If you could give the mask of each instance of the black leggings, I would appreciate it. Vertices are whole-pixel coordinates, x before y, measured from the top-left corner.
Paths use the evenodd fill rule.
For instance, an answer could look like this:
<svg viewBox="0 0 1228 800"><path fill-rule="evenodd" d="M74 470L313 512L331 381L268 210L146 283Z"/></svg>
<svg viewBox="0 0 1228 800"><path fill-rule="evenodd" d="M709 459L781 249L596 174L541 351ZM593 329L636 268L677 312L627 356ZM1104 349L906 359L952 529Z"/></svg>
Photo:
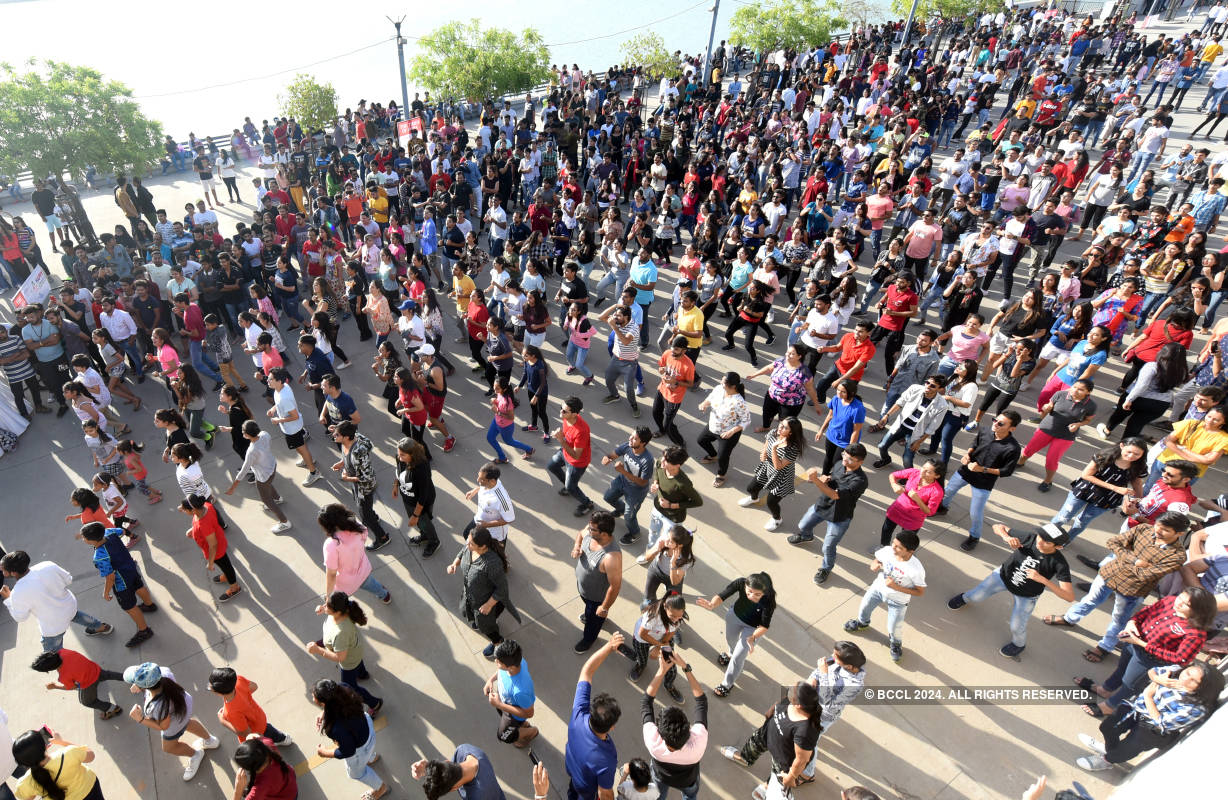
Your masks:
<svg viewBox="0 0 1228 800"><path fill-rule="evenodd" d="M844 448L824 437L824 447L825 451L823 464L821 470L821 474L826 475L830 475L834 466L840 458Z"/></svg>
<svg viewBox="0 0 1228 800"><path fill-rule="evenodd" d="M1190 134L1191 138L1205 125L1210 124L1207 134L1209 139L1213 131L1218 125L1228 114L1216 112L1208 115Z"/></svg>
<svg viewBox="0 0 1228 800"><path fill-rule="evenodd" d="M337 343L338 336L336 326L330 323L324 330L325 335L334 353L334 358L340 358L344 363L348 363L350 360L343 349Z"/></svg>
<svg viewBox="0 0 1228 800"><path fill-rule="evenodd" d="M548 410L548 404L549 398L548 394L543 394L536 397L537 402L529 405L531 417L530 424L539 426L544 435L549 435L551 430L550 423L550 416Z"/></svg>
<svg viewBox="0 0 1228 800"><path fill-rule="evenodd" d="M226 581L230 585L235 585L237 582L237 575L228 554L225 554L214 559L214 564L218 567Z"/></svg>
<svg viewBox="0 0 1228 800"><path fill-rule="evenodd" d="M749 327L745 343L745 348L750 357L753 364L757 362L757 356L754 345L754 341L760 326L760 321L749 321L739 315L732 320L725 334L727 347L734 347L734 336L736 332L745 327Z"/></svg>
<svg viewBox="0 0 1228 800"><path fill-rule="evenodd" d="M769 492L766 494L766 505L773 518L777 520L781 520L781 498ZM757 500L759 495L765 487L758 479L752 476L747 487L747 493L753 498Z"/></svg>
<svg viewBox="0 0 1228 800"><path fill-rule="evenodd" d="M477 364L485 371L488 365L483 353L484 347L484 342L469 336L468 341L471 356Z"/></svg>
<svg viewBox="0 0 1228 800"><path fill-rule="evenodd" d="M995 400L998 401L997 409L996 413L1001 413L1007 409L1016 396L1018 392L1005 392L991 385L987 387L978 406L978 410L983 413L988 410Z"/></svg>
<svg viewBox="0 0 1228 800"><path fill-rule="evenodd" d="M883 349L884 364L888 375L894 370L895 364L903 347L906 326L897 331L885 328L881 325L876 325L871 334L870 341L876 344L885 339L886 343Z"/></svg>
<svg viewBox="0 0 1228 800"><path fill-rule="evenodd" d="M1134 399L1130 410L1124 410L1123 405L1127 396L1124 392L1120 397L1116 406L1105 424L1111 431L1125 419L1126 422L1122 437L1138 436L1147 424L1160 417L1168 410L1170 405L1169 401L1140 397Z"/></svg>
<svg viewBox="0 0 1228 800"><path fill-rule="evenodd" d="M717 457L717 477L724 477L728 470L731 455L742 435L742 431L738 431L728 438L723 438L714 433L706 427L698 439L698 444L708 458Z"/></svg>
<svg viewBox="0 0 1228 800"><path fill-rule="evenodd" d="M804 403L794 404L783 404L765 393L762 409L762 426L766 428L770 426L778 414L782 419L790 417L800 417Z"/></svg>
<svg viewBox="0 0 1228 800"><path fill-rule="evenodd" d="M653 419L659 431L663 431L674 444L685 447L685 440L678 428L676 422L676 416L680 408L680 403L674 403L666 400L659 390L654 399L652 414Z"/></svg>
<svg viewBox="0 0 1228 800"><path fill-rule="evenodd" d="M893 536L898 524L886 518L880 530L880 546L889 546L892 540ZM911 532L917 533L919 529Z"/></svg>
<svg viewBox="0 0 1228 800"><path fill-rule="evenodd" d="M1086 209L1080 226L1081 230L1090 230L1094 231L1107 212L1107 206L1101 205L1089 204Z"/></svg>

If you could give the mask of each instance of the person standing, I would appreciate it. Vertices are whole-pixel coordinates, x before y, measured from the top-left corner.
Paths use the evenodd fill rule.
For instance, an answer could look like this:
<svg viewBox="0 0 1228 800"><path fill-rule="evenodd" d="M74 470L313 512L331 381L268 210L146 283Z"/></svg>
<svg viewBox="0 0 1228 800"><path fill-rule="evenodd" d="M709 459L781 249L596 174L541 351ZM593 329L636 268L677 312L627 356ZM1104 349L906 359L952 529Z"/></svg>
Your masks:
<svg viewBox="0 0 1228 800"><path fill-rule="evenodd" d="M376 733L370 716L364 709L362 699L351 687L323 678L312 686L312 702L323 710L317 719L317 729L334 742L336 747L317 746L316 757L343 760L349 777L371 788L365 795L372 800L378 800L391 790L371 767L379 758L376 748Z"/></svg>
<svg viewBox="0 0 1228 800"><path fill-rule="evenodd" d="M948 512L950 499L966 486L971 487L972 499L970 508L971 524L968 537L959 545L963 551L970 552L979 544L985 507L998 479L1013 474L1023 450L1012 434L1022 418L1013 409L998 413L989 429L978 429L974 443L961 459L962 466L946 485L942 503L934 513L941 516Z"/></svg>
<svg viewBox="0 0 1228 800"><path fill-rule="evenodd" d="M218 713L219 723L236 735L241 743L254 735L265 739L279 746L289 746L293 744L292 738L268 722L266 713L254 699L253 694L259 687L256 683L239 674L231 667L218 667L211 670L208 680L208 689L222 699L223 704Z"/></svg>
<svg viewBox="0 0 1228 800"><path fill-rule="evenodd" d="M323 562L325 569L325 583L323 595L326 599L336 590L351 596L360 589L366 590L386 605L392 601L391 593L374 577L370 560L364 548L368 532L356 515L342 503L332 503L325 506L317 513L316 520L326 536L323 546ZM320 604L316 609L319 614L324 606Z"/></svg>
<svg viewBox="0 0 1228 800"><path fill-rule="evenodd" d="M815 468L809 468L804 477L818 488L822 496L804 514L799 523L799 532L788 537L789 544L802 545L814 540L814 529L820 521L827 521L827 526L822 545L822 564L812 580L819 586L828 580L836 562L837 547L851 524L856 504L868 487L868 480L862 468L866 453L864 445L854 442L844 449L839 462L828 475Z"/></svg>
<svg viewBox="0 0 1228 800"><path fill-rule="evenodd" d="M622 553L613 536L615 524L614 514L603 511L594 511L586 527L577 533L571 556L577 560L575 571L578 590L585 607L581 617L583 625L582 638L573 646L576 653L587 652L595 642L621 589L622 579Z"/></svg>
<svg viewBox="0 0 1228 800"><path fill-rule="evenodd" d="M21 338L34 356L33 365L41 383L54 398L58 406L57 417L62 417L69 410L61 388L69 376L69 366L58 329L43 317L43 307L39 304L32 304L22 309L26 324L21 331Z"/></svg>
<svg viewBox="0 0 1228 800"><path fill-rule="evenodd" d="M298 453L300 457L298 464L309 470L300 485L308 487L320 480L322 476L306 443L306 432L303 420L290 384L291 376L288 370L283 367L278 367L271 370L267 376L268 384L274 404L266 413L272 422L278 425L284 436L287 448Z"/></svg>
<svg viewBox="0 0 1228 800"><path fill-rule="evenodd" d="M623 635L617 631L607 642L587 659L580 672L569 719L565 749L565 765L569 780L566 800L614 800L614 786L618 770L617 750L610 734L622 715L617 698L605 692L593 694L592 683L597 671L607 658L623 644Z"/></svg>
<svg viewBox="0 0 1228 800"><path fill-rule="evenodd" d="M640 348L639 337L640 328L632 320L630 309L626 306L616 306L611 311L609 319L613 336L613 356L610 360L605 371L605 382L608 395L602 400L606 404L616 403L620 399L617 388L617 379L622 378L633 418L639 418L641 413L636 400L635 385L635 377Z"/></svg>
<svg viewBox="0 0 1228 800"><path fill-rule="evenodd" d="M229 601L243 590L237 581L237 576L228 554L228 544L225 531L220 525L220 518L214 505L203 496L198 494L193 494L180 503L179 510L192 518L191 528L186 532L187 537L193 539L201 549L205 559L206 571L211 574L215 566L220 570L220 576L213 576L213 582L220 582L224 580L227 584L227 591L217 597L218 602L224 603Z"/></svg>
<svg viewBox="0 0 1228 800"><path fill-rule="evenodd" d="M70 623L81 625L89 636L105 635L113 632L113 627L79 610L77 599L68 588L72 581L72 575L52 561L44 561L31 565L29 556L25 551L17 550L5 554L0 560L0 573L6 579L16 579L13 586L0 586L0 596L15 621L20 623L33 616L39 624L42 652L56 652L62 648L64 635Z"/></svg>
<svg viewBox="0 0 1228 800"><path fill-rule="evenodd" d="M377 486L371 440L357 430L357 425L352 420L344 420L335 426L332 433L335 442L340 446L342 459L331 466L333 470L341 473L341 481L350 484L358 507L361 521L375 538L366 549L371 552L377 551L389 543L391 538L383 527L380 519L374 508Z"/></svg>
<svg viewBox="0 0 1228 800"><path fill-rule="evenodd" d="M536 696L533 681L521 647L516 641L504 639L495 649L496 670L483 686L483 693L499 718L497 737L501 742L510 743L521 749L527 748L541 732L528 721L534 716Z"/></svg>
<svg viewBox="0 0 1228 800"><path fill-rule="evenodd" d="M688 509L702 506L703 500L682 468L688 457L687 450L678 446L671 446L665 450L653 474L653 482L648 492L655 496L653 509L650 516L649 535L644 554L637 558L637 564L646 565L655 551L657 542L668 525L680 524L686 520Z"/></svg>
<svg viewBox="0 0 1228 800"><path fill-rule="evenodd" d="M579 481L591 462L591 437L589 425L580 415L584 403L578 397L570 396L562 403L561 424L559 434L560 448L554 455L547 466L549 473L563 484L559 491L560 496L571 495L579 504L573 513L580 518L592 512L596 506L579 487Z"/></svg>
<svg viewBox="0 0 1228 800"><path fill-rule="evenodd" d="M999 569L994 571L972 590L955 595L946 602L949 609L957 610L970 602L980 602L1001 591L1007 591L1014 597L1010 621L1011 641L1001 647L1000 653L1007 658L1017 657L1026 647L1027 624L1041 595L1048 589L1067 602L1075 600L1069 568L1065 558L1060 551L1069 541L1067 533L1053 523L1047 523L1036 528L1033 533L1020 537L1012 536L1009 526L999 524L993 526L993 531L1012 549L1012 553Z"/></svg>
<svg viewBox="0 0 1228 800"><path fill-rule="evenodd" d="M844 631L854 633L870 627L870 614L880 604L885 602L888 608L887 623L887 641L892 661L899 662L903 654L901 636L905 617L912 598L922 596L926 588L926 572L914 553L919 547L919 538L914 531L902 530L896 534L891 544L876 551L870 569L878 574L863 596L858 616L844 623Z"/></svg>
<svg viewBox="0 0 1228 800"><path fill-rule="evenodd" d="M707 697L693 673L692 668L676 650L668 653L663 650L660 655L658 669L641 700L642 727L644 743L651 759L650 764L653 780L660 790L659 800L665 800L671 788L680 789L684 800L696 800L699 788L700 764L709 740L707 713L708 709ZM655 699L670 668L680 669L686 677L695 703L695 719L692 723L683 709L676 706L667 707L658 714L654 713Z"/></svg>
<svg viewBox="0 0 1228 800"><path fill-rule="evenodd" d="M705 454L699 463L706 464L716 462L717 467L712 486L719 488L724 485L729 467L730 457L743 432L750 423L751 415L745 396L745 386L739 373L732 371L726 373L721 384L713 388L706 399L700 403L698 410L708 412L707 426L697 439Z"/></svg>
<svg viewBox="0 0 1228 800"><path fill-rule="evenodd" d="M422 558L429 558L439 549L440 543L434 522L433 509L437 494L434 484L431 463L422 444L406 436L398 444L396 471L393 488L393 497L402 499L410 531L417 529L417 533L408 537L410 545L423 545Z"/></svg>
<svg viewBox="0 0 1228 800"><path fill-rule="evenodd" d="M118 604L131 618L138 628L137 632L125 643L125 647L136 647L154 636L152 628L147 625L144 614L156 612L158 608L145 584L139 568L120 539L123 532L120 528L107 528L100 522L92 522L82 526L79 537L94 549L92 561L100 576L104 580L103 599L109 601L113 593ZM138 599L142 601L138 607Z"/></svg>
<svg viewBox="0 0 1228 800"><path fill-rule="evenodd" d="M788 796L799 783L805 768L812 758L820 732L819 718L822 712L817 689L806 681L800 681L789 689L787 696L769 709L761 726L757 728L740 748L729 746L721 747L721 753L728 759L749 768L765 751L770 755L772 766L768 784L760 784L752 793L753 800L767 800L770 784L776 785L775 796Z"/></svg>
<svg viewBox="0 0 1228 800"><path fill-rule="evenodd" d="M461 572L463 587L460 610L464 619L491 642L481 652L487 660L493 660L496 646L503 641L496 618L506 609L519 623L521 618L510 598L506 573L508 566L505 554L496 546L490 531L484 528L471 530L460 551L446 570L449 575Z"/></svg>
<svg viewBox="0 0 1228 800"><path fill-rule="evenodd" d="M654 468L654 458L646 449L652 438L651 432L647 427L639 426L632 433L627 442L619 445L611 452L603 455L601 462L604 467L613 464L617 474L602 497L605 502L613 507L615 516L623 516L628 530L619 541L625 545L630 545L638 538L640 531L637 515L640 507L647 496Z"/></svg>
<svg viewBox="0 0 1228 800"><path fill-rule="evenodd" d="M840 717L844 709L852 700L861 695L864 684L866 656L855 643L848 641L836 641L831 655L819 659L807 682L817 689L822 710L820 718L820 735L828 731ZM817 765L817 746L814 754L804 770L799 786L813 781Z"/></svg>
<svg viewBox="0 0 1228 800"><path fill-rule="evenodd" d="M700 607L715 611L723 602L737 594L736 599L728 608L725 614L725 634L728 650L718 655L718 663L726 669L722 682L712 690L719 697L726 697L744 668L746 659L754 650L757 641L767 634L776 605L776 595L770 575L764 571L733 580L720 592L709 599L699 597L696 602Z"/></svg>
<svg viewBox="0 0 1228 800"><path fill-rule="evenodd" d="M658 364L661 380L653 405L652 415L658 430L657 436L668 436L675 445L685 446L685 440L678 428L675 419L688 389L695 384L695 364L687 354L687 337L679 335L674 338L669 351L661 355Z"/></svg>

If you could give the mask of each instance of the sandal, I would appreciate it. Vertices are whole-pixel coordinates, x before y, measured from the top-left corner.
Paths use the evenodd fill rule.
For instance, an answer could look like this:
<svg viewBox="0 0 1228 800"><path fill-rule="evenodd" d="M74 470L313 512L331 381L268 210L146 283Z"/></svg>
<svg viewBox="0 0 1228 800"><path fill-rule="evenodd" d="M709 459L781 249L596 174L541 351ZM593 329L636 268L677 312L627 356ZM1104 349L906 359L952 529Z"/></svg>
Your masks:
<svg viewBox="0 0 1228 800"><path fill-rule="evenodd" d="M725 484L726 480L726 476L718 476L712 481L712 486L717 488L721 487Z"/></svg>
<svg viewBox="0 0 1228 800"><path fill-rule="evenodd" d="M1081 677L1074 679L1074 685L1083 690L1090 693L1094 691L1095 684L1093 680L1087 677Z"/></svg>
<svg viewBox="0 0 1228 800"><path fill-rule="evenodd" d="M719 459L715 456L706 456L700 459L700 464L710 464L715 462Z"/></svg>
<svg viewBox="0 0 1228 800"><path fill-rule="evenodd" d="M1083 704L1082 709L1085 714L1094 718L1099 719L1105 716L1104 712L1099 708L1099 704L1095 703Z"/></svg>
<svg viewBox="0 0 1228 800"><path fill-rule="evenodd" d="M1048 615L1043 618L1043 623L1050 626L1063 627L1074 627L1074 625L1065 619L1064 616L1058 615Z"/></svg>
<svg viewBox="0 0 1228 800"><path fill-rule="evenodd" d="M1090 663L1100 663L1109 653L1097 645L1093 648L1088 650L1083 653L1083 658Z"/></svg>
<svg viewBox="0 0 1228 800"><path fill-rule="evenodd" d="M108 709L100 714L100 719L104 721L111 719L120 714L123 710L117 705L113 705Z"/></svg>
<svg viewBox="0 0 1228 800"><path fill-rule="evenodd" d="M723 698L728 696L731 690L730 687L720 684L713 689L713 693L717 696Z"/></svg>

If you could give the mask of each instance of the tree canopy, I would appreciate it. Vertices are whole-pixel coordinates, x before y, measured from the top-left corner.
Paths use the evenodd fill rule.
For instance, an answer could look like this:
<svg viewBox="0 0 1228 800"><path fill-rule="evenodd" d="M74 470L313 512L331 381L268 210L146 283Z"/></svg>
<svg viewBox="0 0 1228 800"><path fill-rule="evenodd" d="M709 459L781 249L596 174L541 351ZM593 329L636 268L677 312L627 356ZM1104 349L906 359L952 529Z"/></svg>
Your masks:
<svg viewBox="0 0 1228 800"><path fill-rule="evenodd" d="M0 64L0 170L11 175L27 169L37 176L69 174L80 178L91 164L100 171L143 172L159 161L163 134L161 124L144 116L127 85L106 79L98 71L61 62L32 60L24 73L8 64Z"/></svg>
<svg viewBox="0 0 1228 800"><path fill-rule="evenodd" d="M835 0L759 0L752 4L739 6L730 20L730 41L736 45L749 47L756 52L765 52L781 48L800 48L820 46L830 42L833 35L847 28L848 24Z"/></svg>
<svg viewBox="0 0 1228 800"><path fill-rule="evenodd" d="M331 83L320 83L313 76L299 73L278 98L283 113L294 118L307 133L322 129L328 124L338 117L337 94Z"/></svg>
<svg viewBox="0 0 1228 800"><path fill-rule="evenodd" d="M980 15L986 12L996 12L1006 10L1005 0L918 0L916 19L922 20L932 16L939 16L947 20ZM891 5L894 12L903 18L908 15L913 0L892 0Z"/></svg>
<svg viewBox="0 0 1228 800"><path fill-rule="evenodd" d="M476 18L466 22L455 21L437 28L418 42L418 54L412 59L409 74L412 80L442 98L480 100L526 90L547 81L550 76L549 51L537 30L527 28L518 35L513 32L496 28L483 29Z"/></svg>
<svg viewBox="0 0 1228 800"><path fill-rule="evenodd" d="M678 72L679 60L669 52L661 35L651 30L637 35L622 43L620 48L624 56L624 63L630 66L639 66L644 68L647 74L653 77L670 76Z"/></svg>

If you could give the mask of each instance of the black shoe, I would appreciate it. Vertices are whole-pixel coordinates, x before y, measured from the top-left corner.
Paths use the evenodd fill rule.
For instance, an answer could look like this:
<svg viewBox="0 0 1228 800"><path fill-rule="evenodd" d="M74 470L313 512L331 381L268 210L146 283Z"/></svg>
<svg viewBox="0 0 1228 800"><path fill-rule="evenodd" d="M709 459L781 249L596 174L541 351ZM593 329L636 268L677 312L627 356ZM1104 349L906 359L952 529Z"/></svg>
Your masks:
<svg viewBox="0 0 1228 800"><path fill-rule="evenodd" d="M407 538L408 543L412 546L420 546L426 543L425 537L419 536L412 536Z"/></svg>
<svg viewBox="0 0 1228 800"><path fill-rule="evenodd" d="M675 702L680 704L684 702L684 697L681 691L674 685L664 687L670 696Z"/></svg>
<svg viewBox="0 0 1228 800"><path fill-rule="evenodd" d="M803 536L800 534L792 534L787 538L788 544L799 545L807 544L815 540L815 536Z"/></svg>
<svg viewBox="0 0 1228 800"><path fill-rule="evenodd" d="M891 459L889 458L882 458L878 459L872 463L873 468L880 469L885 466L891 463Z"/></svg>
<svg viewBox="0 0 1228 800"><path fill-rule="evenodd" d="M1099 561L1093 559L1083 554L1080 554L1075 557L1081 564L1095 570L1099 570Z"/></svg>
<svg viewBox="0 0 1228 800"><path fill-rule="evenodd" d="M727 667L730 662L731 658L728 653L722 653L717 657L718 664L722 667Z"/></svg>
<svg viewBox="0 0 1228 800"><path fill-rule="evenodd" d="M137 607L144 613L151 613L156 612L159 610L157 605L153 603L147 604L141 604Z"/></svg>
<svg viewBox="0 0 1228 800"><path fill-rule="evenodd" d="M592 502L588 502L577 507L573 513L574 516L579 517L584 517L594 512L595 506Z"/></svg>
<svg viewBox="0 0 1228 800"><path fill-rule="evenodd" d="M628 645L624 643L618 647L618 652L627 658L634 661L636 657L635 651Z"/></svg>
<svg viewBox="0 0 1228 800"><path fill-rule="evenodd" d="M722 351L731 351L735 349L735 345L728 345L728 344L723 346L719 349Z"/></svg>
<svg viewBox="0 0 1228 800"><path fill-rule="evenodd" d="M634 544L634 542L638 540L639 535L628 532L619 539L621 545L628 546Z"/></svg>
<svg viewBox="0 0 1228 800"><path fill-rule="evenodd" d="M944 516L948 513L948 509L946 506L941 505L934 511L934 516Z"/></svg>
<svg viewBox="0 0 1228 800"><path fill-rule="evenodd" d="M574 645L573 650L575 653L580 654L584 653L590 650L595 642L585 642L584 640L580 640Z"/></svg>
<svg viewBox="0 0 1228 800"><path fill-rule="evenodd" d="M154 634L151 627L147 627L144 629L139 631L130 638L125 644L126 647L131 648L138 646L153 637Z"/></svg>
<svg viewBox="0 0 1228 800"><path fill-rule="evenodd" d="M220 391L223 387L225 385L223 381L218 381L213 388L212 391L216 392Z"/></svg>
<svg viewBox="0 0 1228 800"><path fill-rule="evenodd" d="M813 577L813 582L817 585L822 585L829 579L831 572L829 569L820 568Z"/></svg>
<svg viewBox="0 0 1228 800"><path fill-rule="evenodd" d="M140 375L137 379L137 383L139 384L143 384L146 380L146 376L142 375Z"/></svg>
<svg viewBox="0 0 1228 800"><path fill-rule="evenodd" d="M57 418L62 417L67 413L68 409L67 405L62 405L57 409L56 414Z"/></svg>
<svg viewBox="0 0 1228 800"><path fill-rule="evenodd" d="M422 552L422 558L430 558L439 548L441 546L439 540L432 540L425 545Z"/></svg>
<svg viewBox="0 0 1228 800"><path fill-rule="evenodd" d="M628 676L631 681L636 681L642 676L643 669L638 663L629 671Z"/></svg>
<svg viewBox="0 0 1228 800"><path fill-rule="evenodd" d="M970 552L974 550L979 543L979 538L970 536L960 543L960 549L966 552Z"/></svg>
<svg viewBox="0 0 1228 800"><path fill-rule="evenodd" d="M366 546L366 552L374 552L380 550L392 540L390 536L385 535L384 537L378 538L371 544Z"/></svg>
<svg viewBox="0 0 1228 800"><path fill-rule="evenodd" d="M967 602L962 593L950 598L947 602L947 607L952 610L957 610L963 607Z"/></svg>

